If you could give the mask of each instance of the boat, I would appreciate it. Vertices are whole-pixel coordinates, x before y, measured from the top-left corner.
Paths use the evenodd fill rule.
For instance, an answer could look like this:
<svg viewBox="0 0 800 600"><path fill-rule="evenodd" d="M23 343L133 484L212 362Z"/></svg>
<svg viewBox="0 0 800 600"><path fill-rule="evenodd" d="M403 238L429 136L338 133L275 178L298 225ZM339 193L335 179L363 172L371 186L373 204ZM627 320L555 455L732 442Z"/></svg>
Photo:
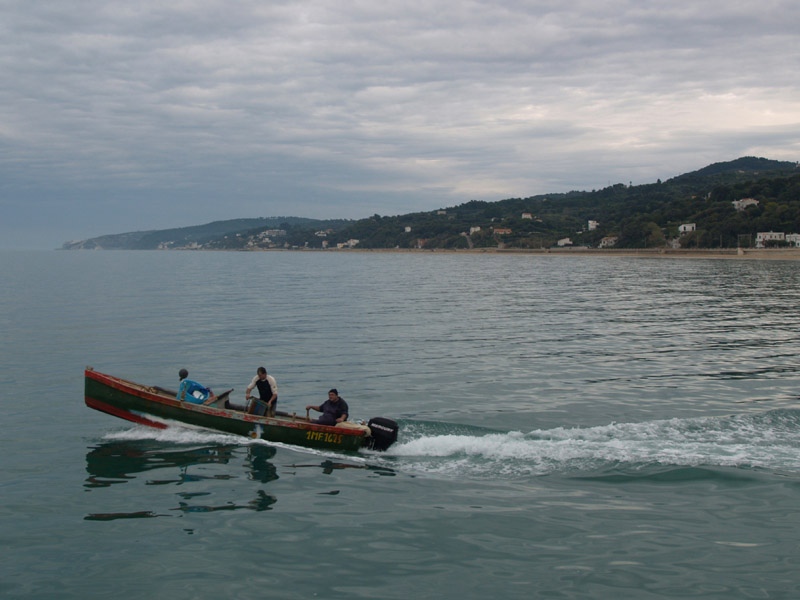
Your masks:
<svg viewBox="0 0 800 600"><path fill-rule="evenodd" d="M178 400L174 391L156 386L144 385L97 371L88 366L85 370L85 402L88 407L141 425L164 429L175 423L275 442L306 447L347 451L356 451L363 448L379 451L387 450L397 440L398 424L390 418L376 417L365 423L346 422L331 426L314 423L308 416L276 411L274 416L260 416L229 408L228 398L233 389L213 397L205 404L194 404Z"/></svg>

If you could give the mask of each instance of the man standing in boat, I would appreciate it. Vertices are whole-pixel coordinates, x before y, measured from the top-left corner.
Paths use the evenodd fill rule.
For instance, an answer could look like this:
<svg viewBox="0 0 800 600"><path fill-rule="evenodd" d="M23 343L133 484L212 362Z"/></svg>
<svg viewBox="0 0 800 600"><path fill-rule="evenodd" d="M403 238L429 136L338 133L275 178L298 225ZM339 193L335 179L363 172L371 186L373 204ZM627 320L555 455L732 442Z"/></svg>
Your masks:
<svg viewBox="0 0 800 600"><path fill-rule="evenodd" d="M329 391L327 400L321 405L317 406L310 405L306 406L306 411L313 410L323 413L318 419L314 420L315 423L326 425L334 425L347 420L349 412L349 408L346 402L339 395L337 389L334 388Z"/></svg>
<svg viewBox="0 0 800 600"><path fill-rule="evenodd" d="M252 380L245 390L245 399L249 401L253 399L248 411L251 414L274 416L278 397L278 390L276 380L271 376L267 372L264 366L257 368L257 374ZM260 398L254 398L250 393L257 387Z"/></svg>

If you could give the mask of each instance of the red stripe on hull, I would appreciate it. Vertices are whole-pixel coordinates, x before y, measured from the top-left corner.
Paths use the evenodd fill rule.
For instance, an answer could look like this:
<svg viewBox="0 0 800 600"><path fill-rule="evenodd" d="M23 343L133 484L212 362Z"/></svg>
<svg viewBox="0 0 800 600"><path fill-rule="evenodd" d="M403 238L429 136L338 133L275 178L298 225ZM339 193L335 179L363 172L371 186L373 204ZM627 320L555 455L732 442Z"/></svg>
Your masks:
<svg viewBox="0 0 800 600"><path fill-rule="evenodd" d="M85 402L87 406L96 410L139 424L159 429L166 429L168 426L163 423L152 421L147 418L113 406L89 397L85 397Z"/></svg>

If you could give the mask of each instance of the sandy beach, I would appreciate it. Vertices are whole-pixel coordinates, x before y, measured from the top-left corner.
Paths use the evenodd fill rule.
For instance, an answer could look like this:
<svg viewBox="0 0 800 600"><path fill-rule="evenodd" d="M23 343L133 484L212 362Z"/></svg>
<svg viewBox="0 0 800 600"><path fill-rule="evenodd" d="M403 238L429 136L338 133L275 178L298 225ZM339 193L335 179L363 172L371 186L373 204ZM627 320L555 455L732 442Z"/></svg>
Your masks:
<svg viewBox="0 0 800 600"><path fill-rule="evenodd" d="M558 256L588 256L681 259L722 259L767 260L800 260L800 248L750 249L738 248L726 249L615 249L566 248L532 249L504 248L484 248L449 250L445 249L354 249L328 249L324 251L365 252L415 253L483 254L524 254Z"/></svg>

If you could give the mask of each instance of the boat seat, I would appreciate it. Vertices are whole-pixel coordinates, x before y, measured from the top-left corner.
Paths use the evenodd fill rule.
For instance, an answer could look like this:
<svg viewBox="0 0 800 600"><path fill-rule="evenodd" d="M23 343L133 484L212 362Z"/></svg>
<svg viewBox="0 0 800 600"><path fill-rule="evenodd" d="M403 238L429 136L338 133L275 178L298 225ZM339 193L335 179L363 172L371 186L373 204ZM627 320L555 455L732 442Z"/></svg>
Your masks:
<svg viewBox="0 0 800 600"><path fill-rule="evenodd" d="M367 435L371 435L371 431L367 425L362 424L348 421L344 421L336 424L335 427L340 428L345 428L357 430L361 430L365 431Z"/></svg>
<svg viewBox="0 0 800 600"><path fill-rule="evenodd" d="M213 401L206 401L203 405L207 406L211 406L215 408L224 408L226 400L228 400L229 396L233 389L230 389L216 396Z"/></svg>

